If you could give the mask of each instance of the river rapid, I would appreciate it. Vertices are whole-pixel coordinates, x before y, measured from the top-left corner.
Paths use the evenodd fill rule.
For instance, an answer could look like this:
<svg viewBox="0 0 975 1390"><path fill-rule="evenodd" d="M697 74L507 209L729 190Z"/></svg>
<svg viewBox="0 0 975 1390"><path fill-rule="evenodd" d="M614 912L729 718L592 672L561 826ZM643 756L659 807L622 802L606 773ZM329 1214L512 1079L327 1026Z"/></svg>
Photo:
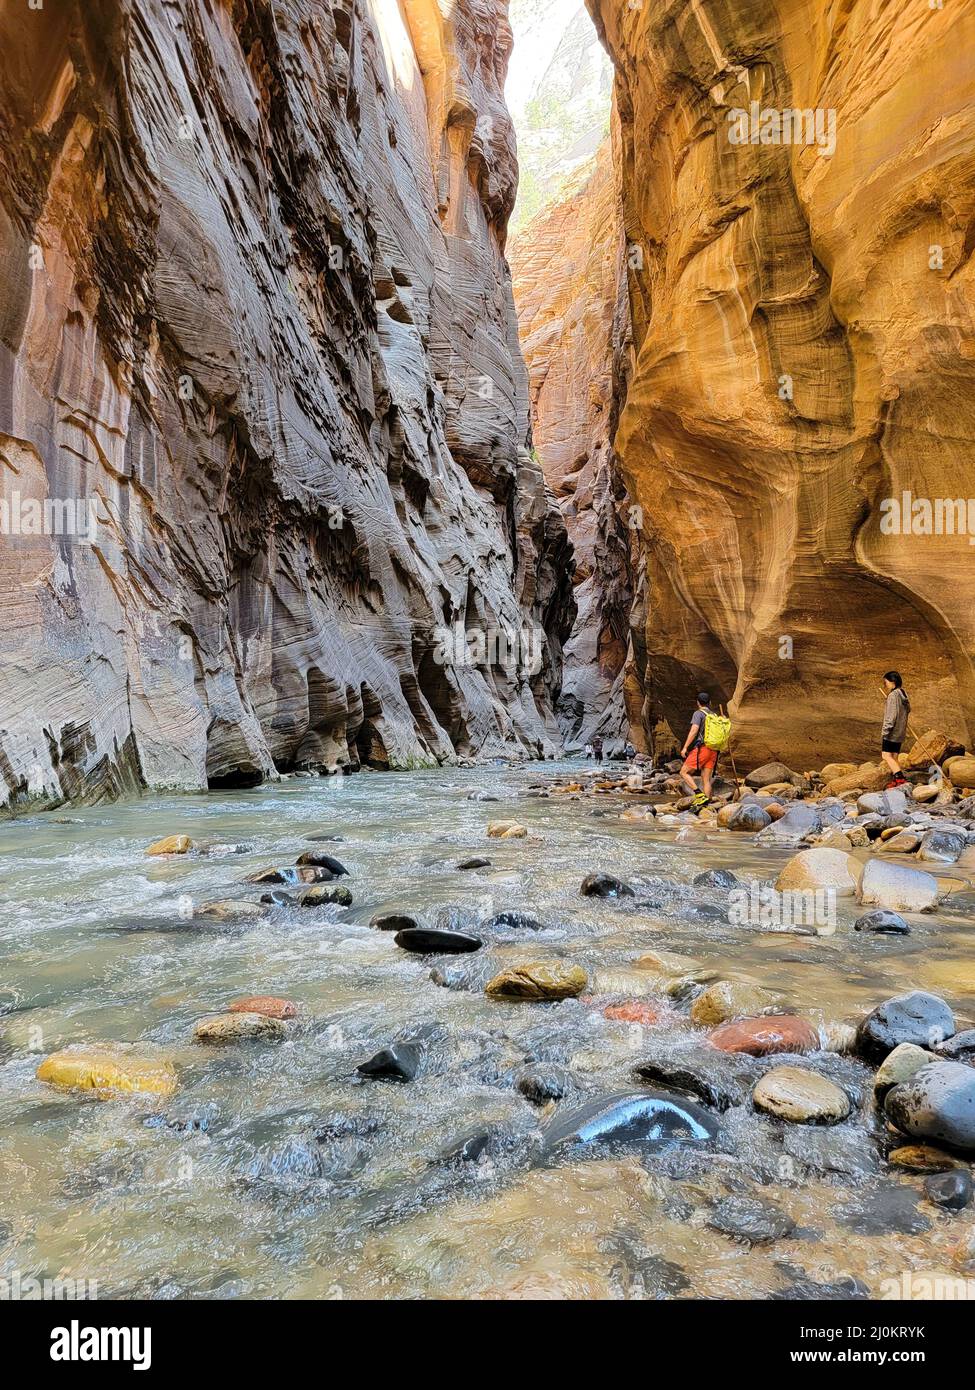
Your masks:
<svg viewBox="0 0 975 1390"><path fill-rule="evenodd" d="M834 935L806 935L729 922L726 892L692 885L703 868L729 867L744 879L771 880L790 853L726 833L675 833L617 817L623 798L537 798L526 793L577 763L292 779L265 787L36 815L0 827L0 1276L96 1280L100 1297L447 1298L510 1297L661 1298L891 1296L911 1271L949 1271L972 1220L925 1204L919 1177L887 1167L890 1139L871 1102L871 1071L854 1058L823 1051L814 1063L854 1101L850 1119L829 1128L783 1124L738 1103L723 1111L714 1144L648 1144L544 1156L541 1127L590 1097L647 1087L633 1073L642 1060L701 1059L703 1034L688 1018L689 1001L711 978L752 980L820 1027L854 1021L884 998L911 988L932 989L950 1002L962 1028L975 1011L972 893L960 893L901 937L852 932L855 904L842 904ZM144 1044L174 1062L180 1082L173 1096L98 1099L38 1082L37 1065L58 1047L114 1040ZM311 847L333 853L348 868L352 907L271 906L260 919L211 921L192 915L203 901L239 897L256 904L267 888L243 880L268 865L287 866ZM193 1041L194 1024L239 997L284 996L299 1008L286 1039L207 1046ZM551 958L580 965L590 978L586 996L554 1003L495 1001L482 987L504 965ZM375 914L395 911L483 936L481 951L451 958L414 955L368 924ZM390 1041L422 1036L420 1072L408 1084L362 1078L355 1069ZM633 901L580 897L581 880L603 870L637 886ZM207 852L153 859L143 853L153 840L183 832ZM603 1015L615 998L644 998L658 1013L649 1025ZM489 820L516 817L529 831L525 839L487 839ZM531 914L542 929L482 925L507 909ZM529 1097L531 1076L565 1092L558 1102ZM473 855L492 861L479 869L456 868Z"/></svg>

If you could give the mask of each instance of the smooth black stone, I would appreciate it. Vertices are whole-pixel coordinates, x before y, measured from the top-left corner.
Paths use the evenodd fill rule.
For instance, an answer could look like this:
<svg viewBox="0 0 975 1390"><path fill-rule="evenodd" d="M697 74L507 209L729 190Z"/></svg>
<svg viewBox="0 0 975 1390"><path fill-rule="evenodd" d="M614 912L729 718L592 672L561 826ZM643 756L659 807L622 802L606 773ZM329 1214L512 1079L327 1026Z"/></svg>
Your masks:
<svg viewBox="0 0 975 1390"><path fill-rule="evenodd" d="M688 1095L719 1111L723 1111L733 1106L744 1104L750 1092L751 1078L741 1083L732 1076L717 1077L679 1063L662 1060L650 1060L638 1064L634 1070L640 1080Z"/></svg>
<svg viewBox="0 0 975 1390"><path fill-rule="evenodd" d="M635 1093L612 1094L592 1100L563 1114L557 1114L543 1132L543 1154L548 1155L563 1147L578 1147L596 1144L613 1147L631 1144L655 1147L677 1140L704 1142L715 1138L719 1128L716 1118L692 1102L663 1092Z"/></svg>
<svg viewBox="0 0 975 1390"><path fill-rule="evenodd" d="M929 1048L954 1034L955 1026L952 1011L943 999L922 991L915 991L885 1000L862 1020L857 1029L856 1040L857 1050L870 1061L879 1063L899 1044L906 1042Z"/></svg>
<svg viewBox="0 0 975 1390"><path fill-rule="evenodd" d="M857 918L854 924L854 930L890 934L909 934L911 929L905 919L897 913L888 909L879 909L867 913Z"/></svg>
<svg viewBox="0 0 975 1390"><path fill-rule="evenodd" d="M379 1052L356 1068L357 1072L362 1076L406 1082L413 1080L422 1061L422 1049L413 1043L395 1043Z"/></svg>
<svg viewBox="0 0 975 1390"><path fill-rule="evenodd" d="M898 1185L884 1185L866 1194L853 1205L840 1210L837 1214L841 1224L860 1235L878 1235L894 1232L906 1234L916 1234L930 1229L930 1221L916 1209L920 1195L912 1188Z"/></svg>
<svg viewBox="0 0 975 1390"><path fill-rule="evenodd" d="M580 893L584 896L589 896L605 898L612 897L634 897L634 890L630 885L615 877L602 873L595 873L586 877L581 886Z"/></svg>
<svg viewBox="0 0 975 1390"><path fill-rule="evenodd" d="M297 899L291 894L280 889L276 889L262 894L259 901L263 904L269 904L275 906L293 906L297 904Z"/></svg>
<svg viewBox="0 0 975 1390"><path fill-rule="evenodd" d="M543 930L543 924L533 917L519 911L507 911L496 914L484 924L486 928L505 928L529 930Z"/></svg>
<svg viewBox="0 0 975 1390"><path fill-rule="evenodd" d="M479 857L475 857L458 863L455 867L460 871L464 871L477 869L491 866L491 860Z"/></svg>
<svg viewBox="0 0 975 1390"><path fill-rule="evenodd" d="M308 866L326 869L335 877L348 876L348 870L335 858L329 854L313 851L302 852L296 862L297 866L302 867Z"/></svg>
<svg viewBox="0 0 975 1390"><path fill-rule="evenodd" d="M706 1223L709 1227L735 1239L744 1241L751 1245L768 1244L791 1234L796 1230L795 1223L789 1215L773 1204L749 1196L731 1196L717 1201L708 1211Z"/></svg>
<svg viewBox="0 0 975 1390"><path fill-rule="evenodd" d="M333 834L313 834L305 837L306 842L312 842L316 843L323 842L344 842L344 836Z"/></svg>
<svg viewBox="0 0 975 1390"><path fill-rule="evenodd" d="M973 1194L973 1182L971 1173L965 1169L958 1168L929 1176L924 1183L925 1195L930 1201L951 1211L960 1211L970 1204Z"/></svg>
<svg viewBox="0 0 975 1390"><path fill-rule="evenodd" d="M740 880L732 871L724 869L713 869L697 874L692 881L694 886L721 889L730 889L740 886Z"/></svg>
<svg viewBox="0 0 975 1390"><path fill-rule="evenodd" d="M368 924L375 929L385 931L398 931L417 928L418 924L417 919L407 914L393 913L375 915Z"/></svg>
<svg viewBox="0 0 975 1390"><path fill-rule="evenodd" d="M398 946L409 951L422 954L471 952L479 949L483 943L479 938L460 932L419 927L411 927L396 932L395 941Z"/></svg>

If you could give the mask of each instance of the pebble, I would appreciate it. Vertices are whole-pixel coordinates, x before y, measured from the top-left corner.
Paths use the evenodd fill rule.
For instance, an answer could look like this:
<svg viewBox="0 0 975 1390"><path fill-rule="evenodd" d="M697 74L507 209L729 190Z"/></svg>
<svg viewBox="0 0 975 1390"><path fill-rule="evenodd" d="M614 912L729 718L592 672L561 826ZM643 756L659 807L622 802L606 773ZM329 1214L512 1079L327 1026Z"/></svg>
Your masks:
<svg viewBox="0 0 975 1390"><path fill-rule="evenodd" d="M925 1180L924 1187L925 1195L928 1200L950 1211L959 1211L971 1204L973 1193L973 1182L971 1173L966 1169L956 1168L952 1170L930 1176Z"/></svg>
<svg viewBox="0 0 975 1390"><path fill-rule="evenodd" d="M777 1066L765 1074L755 1087L752 1098L756 1108L778 1118L797 1123L834 1124L846 1118L850 1112L850 1102L845 1092L828 1078L807 1069L794 1066Z"/></svg>
<svg viewBox="0 0 975 1390"><path fill-rule="evenodd" d="M725 822L728 829L734 832L757 833L772 823L772 818L762 807L754 804L746 803L738 805Z"/></svg>
<svg viewBox="0 0 975 1390"><path fill-rule="evenodd" d="M315 907L327 905L336 905L347 907L352 905L353 897L350 889L344 886L335 887L324 885L314 885L305 889L297 896L297 904L302 907Z"/></svg>

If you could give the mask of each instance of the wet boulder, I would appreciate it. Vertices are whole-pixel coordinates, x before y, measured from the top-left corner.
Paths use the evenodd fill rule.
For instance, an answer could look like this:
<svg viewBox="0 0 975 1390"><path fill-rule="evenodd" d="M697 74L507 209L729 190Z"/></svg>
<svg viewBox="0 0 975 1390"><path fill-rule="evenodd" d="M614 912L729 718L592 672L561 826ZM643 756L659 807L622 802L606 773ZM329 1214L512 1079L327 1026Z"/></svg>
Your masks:
<svg viewBox="0 0 975 1390"><path fill-rule="evenodd" d="M889 1091L896 1085L909 1080L923 1067L935 1060L931 1053L924 1048L912 1043L901 1043L888 1054L880 1065L874 1077L873 1088L875 1098L880 1105Z"/></svg>
<svg viewBox="0 0 975 1390"><path fill-rule="evenodd" d="M384 931L392 931L397 932L417 928L419 924L414 916L403 913L387 913L374 915L369 924L371 928Z"/></svg>
<svg viewBox="0 0 975 1390"><path fill-rule="evenodd" d="M789 859L778 875L775 885L776 892L803 892L823 889L832 891L838 896L850 896L854 894L861 870L859 862L846 852L831 848L812 848L800 852Z"/></svg>
<svg viewBox="0 0 975 1390"><path fill-rule="evenodd" d="M818 1031L809 1021L793 1015L772 1015L737 1020L723 1025L710 1034L710 1043L720 1050L733 1053L746 1053L753 1056L763 1056L781 1053L806 1053L818 1050L820 1043Z"/></svg>
<svg viewBox="0 0 975 1390"><path fill-rule="evenodd" d="M942 998L922 991L914 991L885 1000L868 1014L858 1025L856 1042L857 1050L869 1061L880 1063L898 1044L907 1043L929 1048L954 1035L955 1027L952 1011Z"/></svg>
<svg viewBox="0 0 975 1390"><path fill-rule="evenodd" d="M937 879L926 872L873 857L864 867L857 890L857 901L863 905L883 907L902 912L922 912L931 910L937 905L939 894Z"/></svg>
<svg viewBox="0 0 975 1390"><path fill-rule="evenodd" d="M517 1000L557 1000L579 996L585 989L588 982L586 973L581 967L557 961L540 961L509 967L493 977L486 985L485 992L489 997Z"/></svg>
<svg viewBox="0 0 975 1390"><path fill-rule="evenodd" d="M89 1045L71 1045L48 1056L37 1069L36 1076L40 1081L66 1089L92 1092L101 1097L134 1093L146 1093L167 1096L176 1091L178 1080L176 1068L168 1058L121 1042Z"/></svg>
<svg viewBox="0 0 975 1390"><path fill-rule="evenodd" d="M291 1001L276 996L261 995L247 997L233 1001L228 1006L228 1011L235 1013L253 1013L284 1020L291 1019L297 1016L297 1006Z"/></svg>
<svg viewBox="0 0 975 1390"><path fill-rule="evenodd" d="M904 791L895 788L888 790L866 793L857 799L857 809L861 814L874 813L887 817L906 813L909 808L908 798Z"/></svg>
<svg viewBox="0 0 975 1390"><path fill-rule="evenodd" d="M287 1029L279 1017L271 1017L255 1012L228 1012L197 1022L193 1032L194 1041L205 1044L223 1044L244 1041L275 1041L283 1039L287 1034Z"/></svg>
<svg viewBox="0 0 975 1390"><path fill-rule="evenodd" d="M663 1089L683 1093L718 1111L745 1104L756 1079L760 1064L748 1057L725 1054L699 1049L677 1054L654 1056L641 1061L634 1069L634 1075L642 1081Z"/></svg>
<svg viewBox="0 0 975 1390"><path fill-rule="evenodd" d="M219 922L251 920L262 918L265 914L262 897L262 903L255 903L243 900L223 899L209 901L194 908L193 918Z"/></svg>
<svg viewBox="0 0 975 1390"><path fill-rule="evenodd" d="M854 923L854 930L868 932L884 934L909 934L911 929L909 925L901 915L889 909L878 909L859 916Z"/></svg>
<svg viewBox="0 0 975 1390"><path fill-rule="evenodd" d="M297 897L297 904L303 908L330 905L335 905L347 907L352 905L353 899L350 889L344 886L314 885L303 890Z"/></svg>
<svg viewBox="0 0 975 1390"><path fill-rule="evenodd" d="M419 1042L394 1042L357 1066L356 1070L359 1075L368 1078L388 1080L403 1083L412 1081L418 1073L423 1057L424 1049Z"/></svg>
<svg viewBox="0 0 975 1390"><path fill-rule="evenodd" d="M973 1195L973 1181L971 1171L959 1168L955 1168L949 1171L927 1177L924 1184L924 1190L927 1200L950 1211L960 1211L971 1203Z"/></svg>
<svg viewBox="0 0 975 1390"><path fill-rule="evenodd" d="M332 871L326 868L314 866L296 866L282 868L272 867L260 870L246 877L244 882L261 884L265 883L292 886L331 882L336 876Z"/></svg>
<svg viewBox="0 0 975 1390"><path fill-rule="evenodd" d="M527 827L513 820L503 820L489 823L487 833L490 838L514 839L527 837Z"/></svg>
<svg viewBox="0 0 975 1390"><path fill-rule="evenodd" d="M617 1093L593 1099L564 1113L558 1113L542 1132L542 1155L594 1145L613 1148L634 1145L657 1148L677 1142L705 1143L714 1139L720 1130L717 1118L693 1102L676 1097L673 1093L646 1091L633 1093Z"/></svg>
<svg viewBox="0 0 975 1390"><path fill-rule="evenodd" d="M349 871L342 863L332 856L326 853L317 851L307 851L300 854L295 864L300 867L309 866L327 869L336 877L347 876Z"/></svg>
<svg viewBox="0 0 975 1390"><path fill-rule="evenodd" d="M514 1078L516 1090L531 1103L540 1106L552 1101L561 1100L574 1086L571 1074L566 1068L553 1064L533 1063L520 1068Z"/></svg>
<svg viewBox="0 0 975 1390"><path fill-rule="evenodd" d="M508 929L520 931L538 931L544 929L544 925L535 917L517 910L509 910L495 914L483 925L488 929Z"/></svg>
<svg viewBox="0 0 975 1390"><path fill-rule="evenodd" d="M735 980L724 980L710 985L693 1002L690 1013L691 1021L700 1027L708 1027L723 1023L734 1018L756 1013L774 1003L776 996L762 987L749 981Z"/></svg>
<svg viewBox="0 0 975 1390"><path fill-rule="evenodd" d="M186 854L193 848L193 842L186 834L173 834L153 843L146 848L144 852L149 856L161 856Z"/></svg>
<svg viewBox="0 0 975 1390"><path fill-rule="evenodd" d="M975 1058L975 1029L967 1029L936 1045L934 1049L939 1056L971 1063Z"/></svg>
<svg viewBox="0 0 975 1390"><path fill-rule="evenodd" d="M479 950L483 943L479 938L463 932L416 926L398 931L394 939L397 946L408 951L421 954L458 954Z"/></svg>
<svg viewBox="0 0 975 1390"><path fill-rule="evenodd" d="M962 833L945 829L934 829L927 832L922 838L918 852L918 859L938 863L953 863L957 861L966 847L967 841L966 836Z"/></svg>
<svg viewBox="0 0 975 1390"><path fill-rule="evenodd" d="M733 1239L752 1245L769 1244L793 1234L796 1225L790 1216L775 1204L763 1199L736 1195L718 1199L707 1211L706 1223L710 1228Z"/></svg>
<svg viewBox="0 0 975 1390"><path fill-rule="evenodd" d="M592 873L585 878L580 888L580 892L583 896L605 898L614 898L631 897L635 895L632 886L616 877L603 873Z"/></svg>
<svg viewBox="0 0 975 1390"><path fill-rule="evenodd" d="M884 1104L885 1114L898 1130L913 1137L942 1143L965 1152L975 1152L975 1069L962 1063L938 1060L921 1069L908 1081L895 1086L887 1095Z"/></svg>
<svg viewBox="0 0 975 1390"><path fill-rule="evenodd" d="M732 870L722 869L711 869L698 874L692 880L693 886L723 890L729 890L741 886L741 882Z"/></svg>
<svg viewBox="0 0 975 1390"><path fill-rule="evenodd" d="M469 871L492 866L489 859L475 856L460 862L456 866L457 870L462 871Z"/></svg>
<svg viewBox="0 0 975 1390"><path fill-rule="evenodd" d="M749 803L742 803L737 806L726 822L727 828L732 831L747 833L757 833L773 822L767 811L758 805Z"/></svg>

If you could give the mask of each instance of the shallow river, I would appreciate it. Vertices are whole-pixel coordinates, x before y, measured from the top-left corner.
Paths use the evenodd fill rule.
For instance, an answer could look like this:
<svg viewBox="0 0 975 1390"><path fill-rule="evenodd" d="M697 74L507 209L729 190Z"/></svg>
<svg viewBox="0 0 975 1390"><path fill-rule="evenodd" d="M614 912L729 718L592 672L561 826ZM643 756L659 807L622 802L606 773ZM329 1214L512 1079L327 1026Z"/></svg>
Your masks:
<svg viewBox="0 0 975 1390"><path fill-rule="evenodd" d="M538 1131L550 1113L515 1089L526 1066L554 1068L569 1081L560 1112L594 1094L640 1089L631 1072L640 1059L701 1050L701 1034L687 1020L689 986L661 1004L658 1026L607 1019L589 1000L512 1004L486 998L482 983L506 963L560 957L586 968L594 994L640 994L636 958L655 949L692 958L669 972L750 978L820 1025L855 1019L886 996L920 985L945 995L962 1021L975 1013L972 895L913 925L908 938L851 933L854 906L842 907L836 935L811 937L729 924L723 894L691 886L701 868L727 865L744 877L771 878L788 854L730 834L685 839L602 814L618 800L526 799L525 790L566 767L537 765L290 781L271 787L36 816L0 827L0 1275L96 1279L104 1297L810 1297L848 1276L879 1298L909 1271L950 1270L953 1249L973 1221L920 1203L921 1179L886 1168L887 1139L871 1113L869 1072L852 1058L824 1054L818 1064L859 1103L846 1123L828 1130L778 1124L738 1105L723 1113L718 1143L539 1160ZM41 1058L61 1046L110 1039L158 1047L180 1070L176 1095L103 1100L59 1091L34 1079ZM348 866L353 907L279 908L241 924L192 919L192 907L208 899L261 896L245 876L269 865L292 865L312 834L342 837L320 846ZM472 928L501 910L524 909L545 924L544 930L491 929L476 955L433 959L406 953L368 923L376 912L399 910ZM206 1047L191 1040L197 1020L245 994L280 994L300 1006L287 1040ZM421 1074L404 1085L357 1077L356 1064L429 1025ZM755 1201L780 1212L783 1230L749 1245L713 1215L731 1200L732 1228ZM602 869L636 883L643 906L580 897L582 877ZM185 832L209 854L146 859L150 841ZM527 840L487 840L488 820L516 816L531 832ZM489 1135L477 1160L453 1153L469 1137ZM477 854L491 866L462 872L455 865ZM457 976L448 988L430 979L437 965ZM468 799L479 788L499 801Z"/></svg>

